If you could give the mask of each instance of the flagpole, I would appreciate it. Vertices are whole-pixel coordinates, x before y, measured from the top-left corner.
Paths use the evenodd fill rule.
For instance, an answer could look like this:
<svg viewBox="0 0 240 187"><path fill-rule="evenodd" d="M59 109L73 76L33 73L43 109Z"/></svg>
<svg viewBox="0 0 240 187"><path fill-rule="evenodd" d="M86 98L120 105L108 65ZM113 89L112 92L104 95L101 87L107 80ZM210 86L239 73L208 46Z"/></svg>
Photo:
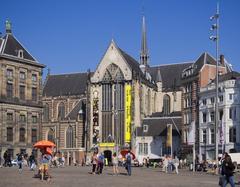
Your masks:
<svg viewBox="0 0 240 187"><path fill-rule="evenodd" d="M172 128L172 123L170 127L171 127L171 158L173 158L173 141Z"/></svg>

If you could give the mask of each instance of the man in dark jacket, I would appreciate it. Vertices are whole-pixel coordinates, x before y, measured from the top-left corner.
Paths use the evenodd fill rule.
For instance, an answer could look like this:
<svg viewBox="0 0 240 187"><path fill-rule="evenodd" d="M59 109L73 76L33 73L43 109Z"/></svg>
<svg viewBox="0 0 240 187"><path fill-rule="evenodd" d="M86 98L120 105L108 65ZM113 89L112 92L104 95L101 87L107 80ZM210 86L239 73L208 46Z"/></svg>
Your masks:
<svg viewBox="0 0 240 187"><path fill-rule="evenodd" d="M224 157L222 164L222 173L221 173L224 177L224 179L222 183L222 187L226 187L228 183L232 186L230 187L235 187L234 179L234 175L233 177L235 167L233 163L229 154L225 152Z"/></svg>

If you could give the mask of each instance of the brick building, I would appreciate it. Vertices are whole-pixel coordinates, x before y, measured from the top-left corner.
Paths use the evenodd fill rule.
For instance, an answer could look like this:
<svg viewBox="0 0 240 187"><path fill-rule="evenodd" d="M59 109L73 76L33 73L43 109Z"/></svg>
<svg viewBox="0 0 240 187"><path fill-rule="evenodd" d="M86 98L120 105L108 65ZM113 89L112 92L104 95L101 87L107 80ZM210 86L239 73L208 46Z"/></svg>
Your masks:
<svg viewBox="0 0 240 187"><path fill-rule="evenodd" d="M73 163L80 163L84 162L85 141L84 138L85 131L86 103L86 97L87 85L88 73L72 73L74 74L51 75L49 74L46 79L43 89L43 97L42 99L44 108L43 111L42 134L42 138L53 142L57 145L56 150L63 154L64 154L67 164L71 165Z"/></svg>
<svg viewBox="0 0 240 187"><path fill-rule="evenodd" d="M194 123L196 131L195 142L196 150L199 150L199 145L200 139L198 131L199 127L199 94L201 88L206 86L215 79L216 71L216 60L212 56L207 53L203 53L192 65L183 70L181 79L182 93L182 131L182 148L184 154L192 152L192 147L187 145L188 141L189 129L191 123ZM223 58L219 65L219 74L225 74L227 71Z"/></svg>

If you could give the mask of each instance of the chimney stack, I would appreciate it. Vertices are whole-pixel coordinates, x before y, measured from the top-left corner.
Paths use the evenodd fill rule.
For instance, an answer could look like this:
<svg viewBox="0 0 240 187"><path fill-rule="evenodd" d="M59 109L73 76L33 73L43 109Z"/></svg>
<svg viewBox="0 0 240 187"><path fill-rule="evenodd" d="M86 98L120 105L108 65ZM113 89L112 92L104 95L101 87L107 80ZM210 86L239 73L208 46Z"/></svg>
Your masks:
<svg viewBox="0 0 240 187"><path fill-rule="evenodd" d="M220 64L223 65L224 65L224 55L222 53L220 56Z"/></svg>

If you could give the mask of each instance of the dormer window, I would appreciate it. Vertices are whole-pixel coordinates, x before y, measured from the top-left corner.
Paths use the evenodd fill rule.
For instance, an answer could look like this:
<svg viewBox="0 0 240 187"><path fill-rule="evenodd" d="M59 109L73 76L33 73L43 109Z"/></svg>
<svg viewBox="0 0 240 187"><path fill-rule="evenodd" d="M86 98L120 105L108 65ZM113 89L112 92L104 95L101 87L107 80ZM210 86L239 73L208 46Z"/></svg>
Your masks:
<svg viewBox="0 0 240 187"><path fill-rule="evenodd" d="M143 125L143 132L147 132L148 130L148 125Z"/></svg>
<svg viewBox="0 0 240 187"><path fill-rule="evenodd" d="M23 50L18 50L18 56L19 58L23 58Z"/></svg>

